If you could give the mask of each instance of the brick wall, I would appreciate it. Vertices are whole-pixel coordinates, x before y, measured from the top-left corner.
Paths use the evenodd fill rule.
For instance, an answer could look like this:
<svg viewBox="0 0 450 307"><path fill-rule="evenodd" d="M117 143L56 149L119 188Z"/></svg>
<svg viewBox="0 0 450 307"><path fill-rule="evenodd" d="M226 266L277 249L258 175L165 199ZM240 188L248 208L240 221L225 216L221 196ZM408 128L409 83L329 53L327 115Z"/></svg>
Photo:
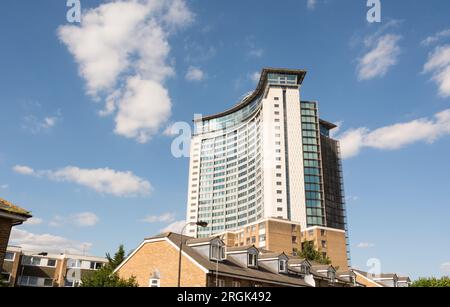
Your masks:
<svg viewBox="0 0 450 307"><path fill-rule="evenodd" d="M136 280L141 287L148 287L150 279L157 270L160 275L160 283L161 287L176 287L178 282L178 259L179 255L178 250L166 241L158 241L156 242L147 243L130 258L118 271L119 276L126 279L132 276L136 277ZM190 287L205 287L207 278L205 273L196 265L183 255L182 262L181 286Z"/></svg>
<svg viewBox="0 0 450 307"><path fill-rule="evenodd" d="M11 222L9 219L1 218L0 216L0 268L2 267L9 239L12 225L11 226Z"/></svg>

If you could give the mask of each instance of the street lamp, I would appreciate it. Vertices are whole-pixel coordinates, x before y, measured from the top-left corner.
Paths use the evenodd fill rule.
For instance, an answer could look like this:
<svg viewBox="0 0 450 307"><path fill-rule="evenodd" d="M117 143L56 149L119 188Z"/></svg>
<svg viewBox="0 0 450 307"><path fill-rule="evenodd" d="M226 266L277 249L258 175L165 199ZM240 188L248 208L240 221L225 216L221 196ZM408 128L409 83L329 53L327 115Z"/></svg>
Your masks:
<svg viewBox="0 0 450 307"><path fill-rule="evenodd" d="M203 221L200 221L196 222L192 222L186 223L184 227L182 228L181 235L179 250L179 255L178 274L178 287L180 287L181 279L181 262L182 256L183 238L183 234L185 230L186 227L190 225L196 225L204 228L208 226L208 223Z"/></svg>

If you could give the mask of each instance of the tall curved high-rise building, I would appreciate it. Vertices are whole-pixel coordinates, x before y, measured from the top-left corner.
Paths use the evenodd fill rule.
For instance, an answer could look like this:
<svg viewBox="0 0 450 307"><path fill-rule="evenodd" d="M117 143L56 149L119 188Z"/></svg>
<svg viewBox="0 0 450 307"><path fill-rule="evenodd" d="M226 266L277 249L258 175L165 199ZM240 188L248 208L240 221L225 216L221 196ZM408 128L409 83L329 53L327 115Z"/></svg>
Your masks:
<svg viewBox="0 0 450 307"><path fill-rule="evenodd" d="M346 230L346 219L339 143L331 138L329 133L336 125L320 119L317 102L302 101L300 97L300 89L306 74L305 70L276 69L263 69L260 80L255 91L244 98L231 109L217 114L195 119L195 132L192 137L189 176L189 186L187 216L187 222L192 222L187 231L189 236L202 237L237 229L266 218L277 218L299 223L303 229L314 226L318 226ZM192 225L198 221L207 221L209 226L203 228Z"/></svg>

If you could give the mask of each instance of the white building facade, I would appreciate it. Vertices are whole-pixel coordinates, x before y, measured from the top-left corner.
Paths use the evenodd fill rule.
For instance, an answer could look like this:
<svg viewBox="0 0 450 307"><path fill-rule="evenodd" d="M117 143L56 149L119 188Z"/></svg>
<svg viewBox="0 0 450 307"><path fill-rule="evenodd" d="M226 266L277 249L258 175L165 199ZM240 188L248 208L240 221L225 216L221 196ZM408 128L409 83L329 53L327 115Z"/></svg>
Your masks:
<svg viewBox="0 0 450 307"><path fill-rule="evenodd" d="M194 120L196 129L191 142L187 215L187 222L192 224L187 228L187 235L197 237L206 237L214 234L236 229L265 218L280 218L299 223L303 229L313 226L327 226L328 221L337 220L335 228L346 229L344 203L338 143L329 138L329 130L336 128L333 124L320 120L316 102L301 102L300 89L306 74L305 70L273 69L263 69L257 89L228 111ZM331 172L334 180L328 180L330 188L325 187L321 145L326 138L328 146L328 165L333 165ZM198 221L208 222L208 226L203 228L193 225ZM330 209L325 207L330 199Z"/></svg>

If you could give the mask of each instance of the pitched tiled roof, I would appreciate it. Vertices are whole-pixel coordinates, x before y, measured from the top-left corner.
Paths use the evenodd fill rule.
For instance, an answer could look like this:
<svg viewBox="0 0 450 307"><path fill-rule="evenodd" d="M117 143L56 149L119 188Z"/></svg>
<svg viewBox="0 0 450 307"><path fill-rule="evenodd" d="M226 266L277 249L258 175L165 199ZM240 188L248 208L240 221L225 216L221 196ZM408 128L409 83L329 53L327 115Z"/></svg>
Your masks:
<svg viewBox="0 0 450 307"><path fill-rule="evenodd" d="M259 281L260 282L275 283L294 286L305 287L310 286L305 281L293 276L272 273L263 266L256 269L244 267L238 263L231 257L227 257L227 259L218 263L216 261L212 261L198 253L195 249L184 244L183 251L203 267L211 272L214 272L218 269L219 274L228 274L243 278L251 278ZM164 236L178 246L182 239L184 243L191 237L183 236L173 233L169 233ZM248 246L246 247L240 247L240 250L251 247L253 246ZM150 239L165 237L161 235Z"/></svg>
<svg viewBox="0 0 450 307"><path fill-rule="evenodd" d="M187 240L187 244L195 244L208 243L213 241L214 239L219 238L217 235L216 237L198 238L190 238Z"/></svg>
<svg viewBox="0 0 450 307"><path fill-rule="evenodd" d="M257 248L253 245L246 245L244 246L239 246L227 247L226 251L229 252L233 252L240 251L244 252L251 248Z"/></svg>
<svg viewBox="0 0 450 307"><path fill-rule="evenodd" d="M31 213L28 211L22 208L17 206L6 200L2 198L0 198L0 211L21 216L28 218L31 217Z"/></svg>

